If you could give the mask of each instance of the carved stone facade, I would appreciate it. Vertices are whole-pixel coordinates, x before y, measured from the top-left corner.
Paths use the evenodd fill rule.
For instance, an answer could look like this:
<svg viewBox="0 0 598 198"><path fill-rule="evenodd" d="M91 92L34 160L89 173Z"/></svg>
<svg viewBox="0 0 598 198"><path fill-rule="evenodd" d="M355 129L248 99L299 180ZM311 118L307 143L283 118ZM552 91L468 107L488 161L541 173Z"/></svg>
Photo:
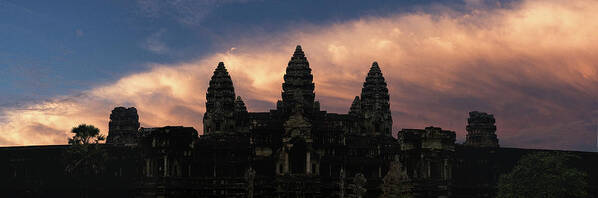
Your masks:
<svg viewBox="0 0 598 198"><path fill-rule="evenodd" d="M435 127L420 129L401 129L396 138L392 136L392 119L388 89L379 64L374 62L368 72L360 95L356 96L346 114L329 113L321 110L315 98L313 76L306 56L301 47L297 46L286 68L281 97L274 109L264 112L248 112L243 99L235 94L233 82L223 62L217 65L206 92L206 111L203 118L203 135L192 127L172 126L139 129L139 117L135 108L118 107L113 110L110 119L107 143L102 145L108 156L106 166L97 177L80 180L64 174L64 162L60 160L70 146L0 147L0 190L23 197L90 197L302 197L494 197L498 176L511 170L521 156L536 150L526 149L499 148L494 115L472 111L468 120L466 141L463 145L455 143L455 132ZM570 152L579 156L585 163L576 163L592 178L598 178L598 153ZM598 188L591 187L589 197L598 197ZM592 179L589 186L597 186L598 181Z"/></svg>
<svg viewBox="0 0 598 198"><path fill-rule="evenodd" d="M359 119L361 117L360 124L361 134L372 135L378 135L391 136L392 124L392 118L390 110L389 95L387 85L377 62L373 62L362 88L361 101L357 103L360 104L359 113L355 112Z"/></svg>
<svg viewBox="0 0 598 198"><path fill-rule="evenodd" d="M443 130L436 127L428 127L422 130L420 129L404 129L399 132L398 138L402 155L399 158L403 165L407 173L409 180L406 184L413 187L406 190L404 193L418 197L448 197L450 194L450 189L452 177L453 156L455 149L455 132Z"/></svg>
<svg viewBox="0 0 598 198"><path fill-rule="evenodd" d="M467 132L466 138L465 145L471 146L486 147L499 147L498 140L496 133L495 119L492 114L488 114L483 112L474 111L469 113L468 124L466 128Z"/></svg>
<svg viewBox="0 0 598 198"><path fill-rule="evenodd" d="M122 107L118 107L111 111L113 112L110 114L109 131L106 141L107 144L136 144L138 136L138 130L140 126L139 119L136 108L133 107L129 108Z"/></svg>

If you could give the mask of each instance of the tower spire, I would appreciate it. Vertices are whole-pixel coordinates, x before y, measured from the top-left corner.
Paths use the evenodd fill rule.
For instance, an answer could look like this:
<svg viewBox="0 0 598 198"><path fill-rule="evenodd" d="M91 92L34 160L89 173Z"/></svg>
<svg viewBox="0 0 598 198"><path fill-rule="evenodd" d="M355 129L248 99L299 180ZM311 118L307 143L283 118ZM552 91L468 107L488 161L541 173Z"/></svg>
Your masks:
<svg viewBox="0 0 598 198"><path fill-rule="evenodd" d="M314 91L313 75L311 73L311 69L303 51L300 45L297 46L290 60L286 69L286 73L284 76L284 82L282 85L282 109L288 113L292 113L298 109L294 106L300 105L304 112L309 114L313 111L315 94Z"/></svg>
<svg viewBox="0 0 598 198"><path fill-rule="evenodd" d="M297 45L295 51L293 55L293 57L297 57L295 56L300 57L298 56L304 57L304 53L302 49L301 45Z"/></svg>
<svg viewBox="0 0 598 198"><path fill-rule="evenodd" d="M392 118L390 110L388 88L379 66L377 62L373 62L363 85L361 96L361 111L365 120L364 125L365 133L377 135L385 135L390 136L392 127Z"/></svg>
<svg viewBox="0 0 598 198"><path fill-rule="evenodd" d="M223 62L219 62L210 80L206 95L206 110L203 123L204 127L204 134L215 132L234 131L235 123L234 115L235 101L235 94L232 79L227 71Z"/></svg>
<svg viewBox="0 0 598 198"><path fill-rule="evenodd" d="M236 123L236 131L239 132L248 132L249 130L249 125L248 112L246 107L245 104L241 98L241 96L237 96L236 100L235 101L235 106L234 115Z"/></svg>

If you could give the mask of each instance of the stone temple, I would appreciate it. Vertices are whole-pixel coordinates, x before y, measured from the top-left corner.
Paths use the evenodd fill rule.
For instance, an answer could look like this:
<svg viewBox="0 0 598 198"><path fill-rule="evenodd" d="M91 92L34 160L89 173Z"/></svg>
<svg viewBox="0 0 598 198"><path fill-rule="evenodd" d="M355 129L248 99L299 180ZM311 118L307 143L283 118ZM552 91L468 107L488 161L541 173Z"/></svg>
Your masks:
<svg viewBox="0 0 598 198"><path fill-rule="evenodd" d="M139 117L135 108L116 107L111 113L106 144L99 145L106 153L101 167L94 165L88 168L96 171L81 178L65 173L66 154L71 145L0 147L0 187L2 191L15 197L301 197L384 197L388 191L415 197L495 197L497 190L496 186L499 175L510 171L522 155L540 150L499 147L494 115L476 111L470 112L465 128L467 132L466 140L463 144L455 143L455 132L435 127L420 129L402 129L393 137L393 121L390 108L388 88L380 66L373 62L363 84L362 90L344 114L329 113L320 109L320 104L315 98L312 70L301 47L297 46L286 68L281 98L276 104L276 108L265 112L248 112L242 97L236 95L233 83L224 63L218 63L211 78L206 95L206 111L203 117L203 132L201 136L193 127L171 126L156 128L140 128ZM590 197L598 197L598 154L589 152L549 151L573 153L581 158L571 163L589 174Z"/></svg>

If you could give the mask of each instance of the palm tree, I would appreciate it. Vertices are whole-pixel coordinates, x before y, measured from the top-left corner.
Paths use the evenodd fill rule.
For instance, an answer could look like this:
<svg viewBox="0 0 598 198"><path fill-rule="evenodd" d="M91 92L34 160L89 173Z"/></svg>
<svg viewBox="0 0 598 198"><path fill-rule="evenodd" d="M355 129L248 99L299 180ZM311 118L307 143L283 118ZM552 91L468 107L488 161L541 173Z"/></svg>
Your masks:
<svg viewBox="0 0 598 198"><path fill-rule="evenodd" d="M99 141L103 141L105 138L103 135L99 134L99 129L92 125L80 124L79 126L75 127L70 131L75 134L72 138L69 138L69 144L73 145L80 144L85 144L85 145L93 143L97 144Z"/></svg>
<svg viewBox="0 0 598 198"><path fill-rule="evenodd" d="M101 135L99 129L91 125L81 124L70 131L74 133L73 137L68 139L69 144L71 145L65 154L67 164L65 168L65 172L76 180L81 185L82 197L88 197L89 193L89 187L91 184L93 179L101 174L105 168L105 162L107 157L107 153L102 148L99 143L105 139L103 135Z"/></svg>

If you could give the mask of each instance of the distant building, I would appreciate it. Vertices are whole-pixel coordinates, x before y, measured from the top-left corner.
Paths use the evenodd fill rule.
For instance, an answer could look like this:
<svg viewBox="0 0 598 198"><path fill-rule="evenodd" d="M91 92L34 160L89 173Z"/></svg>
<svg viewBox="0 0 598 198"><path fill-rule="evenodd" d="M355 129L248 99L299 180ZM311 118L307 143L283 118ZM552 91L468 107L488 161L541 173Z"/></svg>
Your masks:
<svg viewBox="0 0 598 198"><path fill-rule="evenodd" d="M171 126L156 128L139 128L139 119L136 108L117 107L111 112L107 142L102 147L107 153L105 167L88 167L98 170L96 174L82 178L66 174L64 155L70 146L32 146L0 148L0 187L5 194L13 194L17 197L296 197L382 197L385 191L392 191L396 194L408 194L419 197L495 197L498 176L511 170L519 158L524 154L538 151L530 149L500 148L496 132L495 119L492 114L474 111L469 113L466 142L462 144L455 144L455 132L433 127L422 129L402 129L394 138L391 131L393 122L390 109L388 88L378 63L373 63L365 79L360 96L356 96L347 114L329 113L320 109L320 104L315 98L313 77L306 56L298 45L288 64L282 87L282 99L276 103L276 108L267 112L248 112L241 97L236 95L231 77L222 62L218 64L209 83L206 95L206 111L203 117L203 135L199 136L197 131L191 127ZM578 168L587 172L591 179L590 195L597 198L598 154L587 152L570 152L580 156Z"/></svg>

